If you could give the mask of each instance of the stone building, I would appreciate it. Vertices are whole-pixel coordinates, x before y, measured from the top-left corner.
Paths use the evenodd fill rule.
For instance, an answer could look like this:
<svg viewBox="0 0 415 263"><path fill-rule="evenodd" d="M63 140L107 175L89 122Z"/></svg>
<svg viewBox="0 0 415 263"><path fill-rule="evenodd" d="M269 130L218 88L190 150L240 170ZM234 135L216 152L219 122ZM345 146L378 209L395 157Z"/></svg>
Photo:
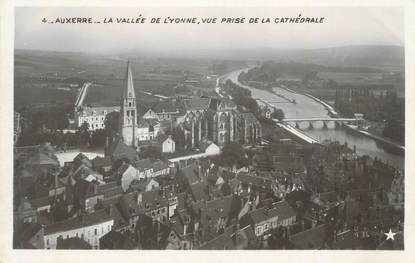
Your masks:
<svg viewBox="0 0 415 263"><path fill-rule="evenodd" d="M222 146L229 142L237 142L243 144L253 144L258 142L262 134L261 126L259 122L252 113L241 113L237 108L236 104L228 99L224 99L205 97L175 98L159 102L150 109L142 116L141 121L137 113L137 108L130 63L128 63L127 68L126 78L124 82L121 106L120 126L119 131L124 143L130 146L136 147L139 141L152 139L156 138L161 130L157 123L159 121L170 121L170 127L180 127L183 131L185 139L185 145L187 149L196 148L200 148L206 140L213 141L217 146ZM152 123L144 126L143 123Z"/></svg>
<svg viewBox="0 0 415 263"><path fill-rule="evenodd" d="M115 111L119 111L121 107L117 106L102 107L100 106L81 106L83 107L78 107L75 111L75 123L76 127L81 127L85 121L88 125L88 129L92 131L99 129L105 129L105 119L107 114Z"/></svg>

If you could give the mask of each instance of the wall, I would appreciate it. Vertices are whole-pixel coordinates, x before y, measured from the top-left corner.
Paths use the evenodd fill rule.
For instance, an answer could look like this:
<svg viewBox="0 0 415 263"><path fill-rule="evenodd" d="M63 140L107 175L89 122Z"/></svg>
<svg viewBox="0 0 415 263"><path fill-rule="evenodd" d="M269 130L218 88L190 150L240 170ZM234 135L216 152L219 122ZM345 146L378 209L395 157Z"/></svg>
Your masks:
<svg viewBox="0 0 415 263"><path fill-rule="evenodd" d="M73 229L69 230L46 235L44 237L45 248L50 249L56 249L57 242L57 238L61 235L63 239L79 236L77 237L82 238L87 242L95 249L99 249L99 239L111 230L114 223L112 218L111 220L103 222L98 224L85 227L81 228ZM95 230L97 231L95 235Z"/></svg>

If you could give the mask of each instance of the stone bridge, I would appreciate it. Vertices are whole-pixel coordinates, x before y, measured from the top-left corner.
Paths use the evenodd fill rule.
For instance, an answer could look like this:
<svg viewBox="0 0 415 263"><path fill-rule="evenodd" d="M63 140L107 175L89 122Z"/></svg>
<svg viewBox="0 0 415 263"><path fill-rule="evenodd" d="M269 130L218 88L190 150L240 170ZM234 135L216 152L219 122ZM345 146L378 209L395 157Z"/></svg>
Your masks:
<svg viewBox="0 0 415 263"><path fill-rule="evenodd" d="M354 118L335 118L327 117L305 118L286 118L278 122L280 122L290 124L296 123L295 124L296 128L299 128L299 123L303 123L305 122L309 124L309 128L313 128L313 124L316 122L323 122L323 127L327 128L327 124L331 122L333 122L337 125L342 124L353 124L359 126L357 127L362 127L364 123L364 121L363 114L356 113ZM277 121L279 120L274 120Z"/></svg>

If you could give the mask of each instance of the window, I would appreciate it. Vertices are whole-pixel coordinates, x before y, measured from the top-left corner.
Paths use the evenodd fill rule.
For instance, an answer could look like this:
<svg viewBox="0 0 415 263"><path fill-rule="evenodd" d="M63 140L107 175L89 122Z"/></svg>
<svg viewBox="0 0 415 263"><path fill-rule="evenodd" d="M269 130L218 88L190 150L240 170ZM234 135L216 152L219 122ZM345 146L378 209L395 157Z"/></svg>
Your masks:
<svg viewBox="0 0 415 263"><path fill-rule="evenodd" d="M95 227L94 231L94 235L97 235L97 229Z"/></svg>
<svg viewBox="0 0 415 263"><path fill-rule="evenodd" d="M130 108L132 105L132 103L130 101L128 105L129 105ZM131 94L130 93L130 95L131 95Z"/></svg>

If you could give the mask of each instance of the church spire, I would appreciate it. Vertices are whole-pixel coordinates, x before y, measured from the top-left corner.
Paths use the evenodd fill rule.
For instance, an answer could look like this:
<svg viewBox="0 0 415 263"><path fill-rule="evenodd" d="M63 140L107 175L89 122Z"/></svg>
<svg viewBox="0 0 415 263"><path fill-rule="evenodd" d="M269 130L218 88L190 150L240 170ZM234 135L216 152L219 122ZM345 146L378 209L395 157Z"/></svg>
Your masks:
<svg viewBox="0 0 415 263"><path fill-rule="evenodd" d="M136 131L138 119L135 94L134 89L132 72L130 62L128 60L126 74L123 85L123 92L121 104L120 132L123 140L125 144L135 147L137 139L136 136Z"/></svg>
<svg viewBox="0 0 415 263"><path fill-rule="evenodd" d="M135 98L135 94L134 90L133 79L130 62L128 59L127 65L126 76L124 81L123 94L123 98L124 100L128 98Z"/></svg>

